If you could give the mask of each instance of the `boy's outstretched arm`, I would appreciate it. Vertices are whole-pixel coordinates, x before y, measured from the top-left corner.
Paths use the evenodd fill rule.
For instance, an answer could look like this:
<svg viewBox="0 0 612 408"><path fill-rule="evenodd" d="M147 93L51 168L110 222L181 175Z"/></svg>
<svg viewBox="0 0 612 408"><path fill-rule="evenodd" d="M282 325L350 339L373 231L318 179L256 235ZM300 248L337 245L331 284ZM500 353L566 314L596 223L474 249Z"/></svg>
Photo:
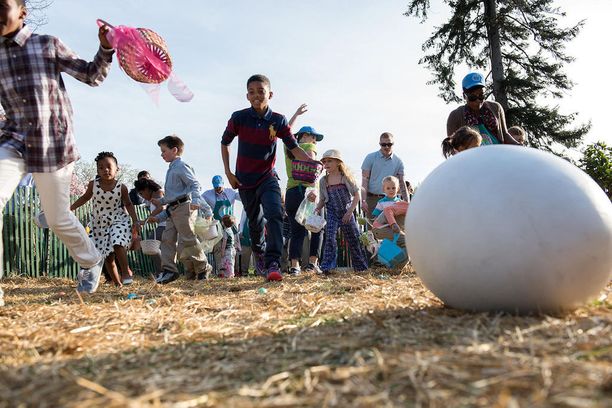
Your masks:
<svg viewBox="0 0 612 408"><path fill-rule="evenodd" d="M230 154L229 145L221 144L221 154L224 166L225 174L229 181L231 186L235 189L240 188L241 184L237 177L231 171L229 162L230 160Z"/></svg>
<svg viewBox="0 0 612 408"><path fill-rule="evenodd" d="M302 148L298 146L290 150L290 151L296 159L303 161L320 163L320 162L310 157Z"/></svg>
<svg viewBox="0 0 612 408"><path fill-rule="evenodd" d="M114 51L111 44L107 41L106 34L109 29L106 25L99 28L98 35L100 42L100 47L91 63L80 58L58 38L54 38L54 47L55 57L60 71L65 72L78 80L91 86L97 86L101 84L108 74L111 64Z"/></svg>

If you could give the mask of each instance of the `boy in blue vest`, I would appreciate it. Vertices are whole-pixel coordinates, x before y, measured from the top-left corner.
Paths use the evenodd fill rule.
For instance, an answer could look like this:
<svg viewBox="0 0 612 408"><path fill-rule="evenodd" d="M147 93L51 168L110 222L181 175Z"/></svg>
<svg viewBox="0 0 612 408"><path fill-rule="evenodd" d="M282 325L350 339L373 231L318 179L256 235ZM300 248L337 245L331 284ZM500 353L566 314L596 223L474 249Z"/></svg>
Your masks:
<svg viewBox="0 0 612 408"><path fill-rule="evenodd" d="M233 188L239 189L240 197L247 215L256 270L258 274L265 276L268 281L282 281L280 266L283 243L282 227L283 219L283 211L281 201L281 192L275 168L277 138L281 139L287 148L298 160L313 161L298 145L284 116L271 110L268 104L273 95L269 79L263 75L252 75L247 82L247 99L250 103L251 107L233 113L222 136L221 145L221 152L226 175ZM230 168L229 161L230 151L229 146L235 137L239 139L235 174ZM267 232L264 242L264 222Z"/></svg>

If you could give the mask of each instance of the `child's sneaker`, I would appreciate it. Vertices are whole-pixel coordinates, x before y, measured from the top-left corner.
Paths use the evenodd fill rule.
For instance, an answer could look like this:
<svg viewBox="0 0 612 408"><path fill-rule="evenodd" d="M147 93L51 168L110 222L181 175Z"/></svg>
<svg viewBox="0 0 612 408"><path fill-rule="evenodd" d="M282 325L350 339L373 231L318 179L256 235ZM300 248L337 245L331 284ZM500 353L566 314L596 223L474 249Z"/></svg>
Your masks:
<svg viewBox="0 0 612 408"><path fill-rule="evenodd" d="M305 269L308 272L314 272L317 274L321 274L323 273L317 264L309 263Z"/></svg>
<svg viewBox="0 0 612 408"><path fill-rule="evenodd" d="M264 253L259 253L253 252L255 268L255 271L256 275L261 276L265 276L266 274L265 261Z"/></svg>
<svg viewBox="0 0 612 408"><path fill-rule="evenodd" d="M288 274L290 275L295 276L299 275L301 272L301 270L299 266L297 267L293 267L289 268Z"/></svg>
<svg viewBox="0 0 612 408"><path fill-rule="evenodd" d="M84 292L89 294L93 293L97 290L102 272L103 261L99 262L99 263L88 269L81 269L78 274L78 282L77 291L82 293Z"/></svg>
<svg viewBox="0 0 612 408"><path fill-rule="evenodd" d="M268 268L267 270L266 277L267 281L282 281L282 276L279 265L277 262L272 262Z"/></svg>
<svg viewBox="0 0 612 408"><path fill-rule="evenodd" d="M179 274L174 272L168 271L164 271L158 278L156 281L159 284L167 284L174 281L178 279L179 275Z"/></svg>

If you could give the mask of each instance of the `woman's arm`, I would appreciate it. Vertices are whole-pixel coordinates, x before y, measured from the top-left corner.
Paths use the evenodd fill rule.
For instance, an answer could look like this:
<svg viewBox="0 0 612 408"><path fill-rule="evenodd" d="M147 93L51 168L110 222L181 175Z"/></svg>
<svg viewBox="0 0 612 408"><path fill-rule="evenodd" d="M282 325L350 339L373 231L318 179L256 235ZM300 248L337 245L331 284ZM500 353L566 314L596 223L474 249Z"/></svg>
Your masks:
<svg viewBox="0 0 612 408"><path fill-rule="evenodd" d="M76 200L70 207L70 210L73 211L77 209L83 205L90 200L93 194L93 181L89 181L87 188L83 195Z"/></svg>
<svg viewBox="0 0 612 408"><path fill-rule="evenodd" d="M455 131L464 125L463 114L465 106L462 106L450 112L447 121L447 137L452 135Z"/></svg>
<svg viewBox="0 0 612 408"><path fill-rule="evenodd" d="M508 144L519 145L520 143L514 139L514 137L508 132L505 117L505 113L503 108L500 103L496 103L498 110L498 119L500 122L500 130L502 134L504 144Z"/></svg>

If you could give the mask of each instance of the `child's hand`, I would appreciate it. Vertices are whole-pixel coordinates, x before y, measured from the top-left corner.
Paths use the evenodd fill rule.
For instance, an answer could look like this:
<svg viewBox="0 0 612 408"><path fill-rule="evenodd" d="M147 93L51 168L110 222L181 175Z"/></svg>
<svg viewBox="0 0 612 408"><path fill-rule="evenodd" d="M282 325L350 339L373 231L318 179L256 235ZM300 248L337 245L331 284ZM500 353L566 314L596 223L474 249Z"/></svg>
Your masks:
<svg viewBox="0 0 612 408"><path fill-rule="evenodd" d="M349 210L345 213L345 214L342 219L342 221L344 224L348 224L352 219L353 213L353 211Z"/></svg>
<svg viewBox="0 0 612 408"><path fill-rule="evenodd" d="M109 33L110 29L107 25L102 25L99 29L98 35L100 43L100 45L104 48L109 49L113 49L113 47L108 40L107 35Z"/></svg>
<svg viewBox="0 0 612 408"><path fill-rule="evenodd" d="M308 196L307 197L309 201L314 202L316 201L317 197L317 196L316 192L312 191L308 194Z"/></svg>
<svg viewBox="0 0 612 408"><path fill-rule="evenodd" d="M295 116L299 116L303 114L308 111L308 106L307 104L303 104L299 106L294 115Z"/></svg>
<svg viewBox="0 0 612 408"><path fill-rule="evenodd" d="M201 207L199 205L195 204L190 204L190 210L197 210Z"/></svg>
<svg viewBox="0 0 612 408"><path fill-rule="evenodd" d="M401 229L397 223L394 223L391 227L394 233L400 233L401 231Z"/></svg>
<svg viewBox="0 0 612 408"><path fill-rule="evenodd" d="M226 173L226 175L231 186L235 189L239 188L242 185L236 176L232 173Z"/></svg>
<svg viewBox="0 0 612 408"><path fill-rule="evenodd" d="M158 221L157 217L153 216L149 216L151 217L148 217L146 221L148 222L157 223Z"/></svg>

